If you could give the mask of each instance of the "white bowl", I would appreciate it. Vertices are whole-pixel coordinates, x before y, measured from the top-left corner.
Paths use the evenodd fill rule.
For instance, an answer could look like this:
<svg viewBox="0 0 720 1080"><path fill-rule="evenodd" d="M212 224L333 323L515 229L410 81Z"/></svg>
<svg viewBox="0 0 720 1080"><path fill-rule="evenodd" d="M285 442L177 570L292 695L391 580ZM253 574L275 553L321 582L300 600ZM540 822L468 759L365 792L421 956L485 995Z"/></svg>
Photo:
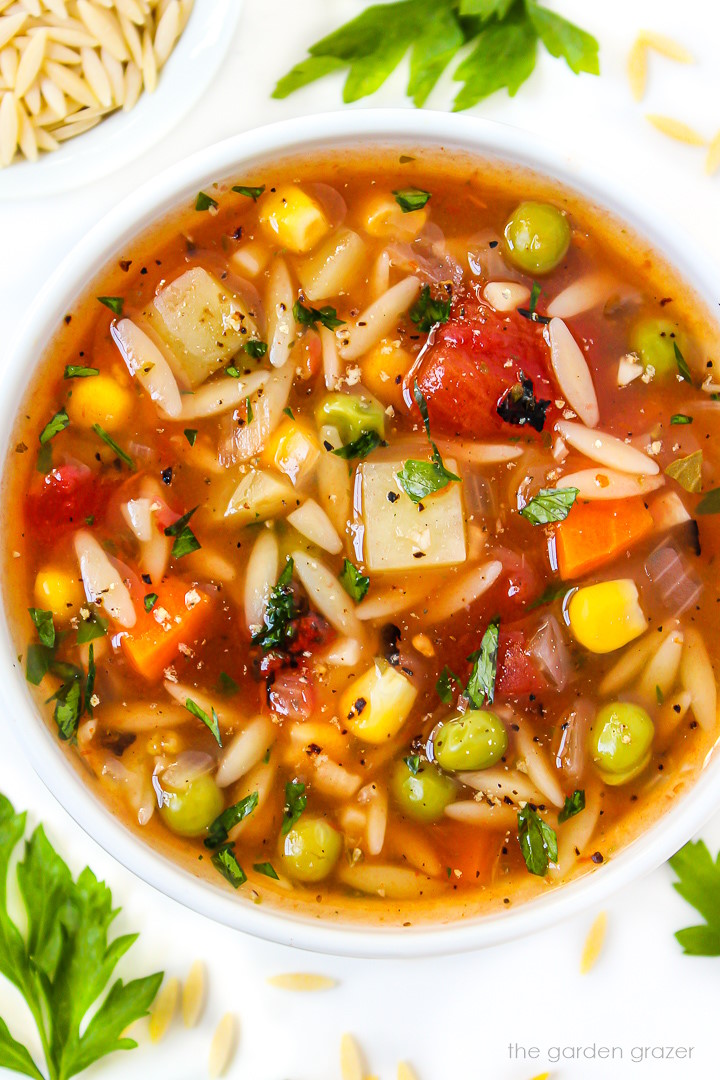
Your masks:
<svg viewBox="0 0 720 1080"><path fill-rule="evenodd" d="M666 219L648 213L646 201L598 178L572 159L560 157L548 144L518 130L469 117L405 110L364 110L309 116L251 131L204 150L168 170L135 192L98 224L68 256L39 295L6 362L0 385L0 423L7 434L38 356L86 284L136 234L214 180L241 173L257 175L260 167L286 155L360 144L442 147L468 152L536 170L573 189L625 221L671 263L709 307L716 301L717 272ZM91 792L68 761L55 735L38 715L16 657L5 619L0 626L0 693L5 721L11 724L39 776L76 821L115 858L151 885L197 912L258 937L316 951L355 956L413 957L464 951L517 938L577 914L663 862L684 844L720 805L720 754L712 758L692 789L654 825L599 870L506 912L441 926L426 925L405 929L326 922L288 915L269 907L257 906L194 876L164 857L123 826Z"/></svg>

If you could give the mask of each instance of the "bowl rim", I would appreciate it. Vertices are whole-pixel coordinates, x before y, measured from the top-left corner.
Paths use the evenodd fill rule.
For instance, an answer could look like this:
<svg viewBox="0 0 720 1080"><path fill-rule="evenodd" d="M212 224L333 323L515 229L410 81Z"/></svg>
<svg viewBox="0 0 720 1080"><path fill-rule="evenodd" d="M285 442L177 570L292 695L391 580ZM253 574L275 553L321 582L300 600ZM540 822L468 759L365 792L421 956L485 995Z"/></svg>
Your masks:
<svg viewBox="0 0 720 1080"><path fill-rule="evenodd" d="M0 415L5 433L3 459L6 463L17 401L22 397L43 347L74 300L123 243L131 240L183 199L213 181L257 164L309 151L318 152L363 142L377 147L389 143L450 149L528 169L566 187L625 222L673 266L709 308L716 301L714 265L675 225L649 207L644 193L628 191L531 133L475 117L404 109L366 109L310 115L253 129L199 151L171 166L130 194L95 225L67 255L38 294L16 334L0 379ZM405 928L368 923L323 921L238 899L160 855L119 821L85 783L36 709L14 650L4 607L0 636L0 699L15 734L40 779L83 830L122 865L163 894L198 913L230 927L272 942L332 955L393 958L445 955L503 943L551 926L606 900L614 891L656 868L692 837L720 805L720 754L709 760L691 790L607 864L573 882L499 913Z"/></svg>

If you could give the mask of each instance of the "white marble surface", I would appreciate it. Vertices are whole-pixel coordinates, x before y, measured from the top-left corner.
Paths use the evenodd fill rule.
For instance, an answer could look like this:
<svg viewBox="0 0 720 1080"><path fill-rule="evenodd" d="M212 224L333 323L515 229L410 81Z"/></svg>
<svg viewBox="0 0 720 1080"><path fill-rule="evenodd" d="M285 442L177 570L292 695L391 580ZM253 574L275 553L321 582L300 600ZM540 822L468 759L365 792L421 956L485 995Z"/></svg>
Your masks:
<svg viewBox="0 0 720 1080"><path fill-rule="evenodd" d="M341 1032L353 1029L367 1052L372 1072L391 1080L399 1058L411 1060L421 1080L527 1080L543 1070L544 1055L535 1061L509 1060L508 1043L529 1047L611 1045L624 1049L623 1061L565 1062L550 1066L554 1080L690 1077L699 1080L717 1076L717 995L720 961L683 958L672 931L693 921L694 913L673 893L669 869L663 867L610 902L608 939L600 963L588 977L578 975L579 956L593 913L519 943L452 959L404 962L351 961L303 955L248 939L191 914L140 883L97 848L45 790L12 742L6 742L0 762L0 788L35 821L45 820L51 836L76 871L87 861L108 881L124 909L119 923L143 933L123 967L134 975L158 965L181 976L195 957L204 956L210 974L210 998L202 1026L189 1034L177 1025L164 1043L115 1058L92 1073L116 1080L131 1074L141 1080L193 1080L204 1075L210 1033L224 1011L236 1010L241 1024L240 1048L228 1076L253 1080L335 1080L339 1075L337 1049ZM593 30L602 42L603 78L575 78L544 54L533 77L514 100L500 94L476 109L480 115L539 132L645 196L660 213L674 218L716 258L720 244L720 178L704 178L700 151L670 142L647 125L642 110L675 114L711 135L720 125L720 7L715 0L608 0L592 6L580 0L556 0L552 6ZM36 289L85 229L138 183L195 149L243 129L285 117L341 107L340 79L328 79L280 103L268 99L275 79L302 54L302 47L363 7L357 0L246 0L237 35L211 89L181 125L141 159L113 175L57 197L0 204L0 325L5 346ZM684 68L654 57L647 100L641 108L632 103L624 77L625 55L638 29L646 26L677 36L695 52L698 65ZM339 988L318 996L287 995L265 985L267 975L291 970L318 971L336 976ZM632 1061L634 1046L692 1046L691 1061ZM24 1013L10 988L0 985L0 1012L15 1030L24 1030ZM377 94L373 105L405 105L402 71ZM448 109L452 98L449 77L434 93L431 105ZM720 844L720 815L702 833L714 849Z"/></svg>

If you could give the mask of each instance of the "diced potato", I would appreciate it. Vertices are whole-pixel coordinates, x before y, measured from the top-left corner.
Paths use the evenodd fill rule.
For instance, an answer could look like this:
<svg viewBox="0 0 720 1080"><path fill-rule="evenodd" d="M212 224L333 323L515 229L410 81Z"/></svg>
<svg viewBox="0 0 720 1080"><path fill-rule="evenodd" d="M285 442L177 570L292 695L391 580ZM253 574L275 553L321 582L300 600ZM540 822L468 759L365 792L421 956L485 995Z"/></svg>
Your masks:
<svg viewBox="0 0 720 1080"><path fill-rule="evenodd" d="M422 230L427 222L428 209L422 208L406 214L391 195L377 194L369 199L360 214L360 218L367 232L372 236L381 238L392 237L393 239L408 240L415 238Z"/></svg>
<svg viewBox="0 0 720 1080"><path fill-rule="evenodd" d="M163 288L143 313L143 317L169 347L168 359L175 373L193 390L223 365L230 363L245 341L256 335L255 322L246 305L213 275L201 267L194 267L181 275Z"/></svg>
<svg viewBox="0 0 720 1080"><path fill-rule="evenodd" d="M50 610L58 623L65 623L78 614L80 606L85 602L85 591L79 578L57 567L47 566L37 572L34 589L35 604L40 610Z"/></svg>
<svg viewBox="0 0 720 1080"><path fill-rule="evenodd" d="M363 462L358 466L361 488L365 563L371 571L407 571L463 563L466 559L466 540L460 484L454 482L419 504L413 503L400 486L397 476L403 462ZM451 472L457 472L456 462L448 458L444 463ZM389 493L396 497L392 502L388 497Z"/></svg>
<svg viewBox="0 0 720 1080"><path fill-rule="evenodd" d="M365 244L358 234L347 228L339 228L333 232L314 253L297 264L297 273L305 294L311 302L337 296L346 290L360 268L365 255Z"/></svg>
<svg viewBox="0 0 720 1080"><path fill-rule="evenodd" d="M340 703L340 718L357 737L369 743L379 744L393 738L401 729L413 706L417 695L417 690L406 676L384 661L376 660L370 669L352 681L343 694Z"/></svg>
<svg viewBox="0 0 720 1080"><path fill-rule="evenodd" d="M303 189L296 185L284 185L265 195L260 216L260 222L272 238L276 240L280 246L294 253L301 254L308 252L320 242L330 229L330 225L322 209Z"/></svg>
<svg viewBox="0 0 720 1080"><path fill-rule="evenodd" d="M235 525L244 525L255 522L260 522L273 517L286 514L296 508L300 503L291 485L285 480L268 471L251 469L243 478L231 498L224 515L224 522Z"/></svg>
<svg viewBox="0 0 720 1080"><path fill-rule="evenodd" d="M403 392L403 380L413 363L413 356L404 348L398 340L391 340L386 338L379 342L366 356L362 362L362 383L385 404L389 404L398 409L404 406Z"/></svg>
<svg viewBox="0 0 720 1080"><path fill-rule="evenodd" d="M230 261L234 269L244 276L255 277L265 269L270 259L270 252L265 245L256 240L249 240L231 256Z"/></svg>
<svg viewBox="0 0 720 1080"><path fill-rule="evenodd" d="M133 394L110 375L100 375L75 381L72 394L68 401L67 410L71 422L77 426L91 428L97 423L109 432L122 429L128 422L132 413L134 401Z"/></svg>
<svg viewBox="0 0 720 1080"><path fill-rule="evenodd" d="M296 484L307 478L316 466L320 453L320 445L316 436L308 426L291 418L287 418L280 425L270 438L261 456L262 463L276 468L287 475Z"/></svg>
<svg viewBox="0 0 720 1080"><path fill-rule="evenodd" d="M571 632L577 641L591 652L603 654L617 650L644 633L647 627L647 619L640 606L637 585L630 579L620 579L602 582L578 589L573 595L568 606L568 615Z"/></svg>

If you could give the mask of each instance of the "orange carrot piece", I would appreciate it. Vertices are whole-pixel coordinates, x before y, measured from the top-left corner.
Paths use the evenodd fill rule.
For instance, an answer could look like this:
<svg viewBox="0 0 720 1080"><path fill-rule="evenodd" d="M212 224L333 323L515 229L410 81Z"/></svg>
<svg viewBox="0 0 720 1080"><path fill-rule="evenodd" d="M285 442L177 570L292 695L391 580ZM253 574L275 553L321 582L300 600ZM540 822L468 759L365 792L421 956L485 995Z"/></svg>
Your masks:
<svg viewBox="0 0 720 1080"><path fill-rule="evenodd" d="M576 502L566 519L555 527L555 538L559 569L563 580L579 577L603 565L645 538L653 530L653 520L642 498L637 498L592 502Z"/></svg>
<svg viewBox="0 0 720 1080"><path fill-rule="evenodd" d="M150 613L139 618L133 632L122 637L122 647L129 662L140 675L149 681L159 681L167 667L171 665L184 645L191 648L200 634L212 608L211 598L205 593L180 579L168 579L159 586L157 602Z"/></svg>

